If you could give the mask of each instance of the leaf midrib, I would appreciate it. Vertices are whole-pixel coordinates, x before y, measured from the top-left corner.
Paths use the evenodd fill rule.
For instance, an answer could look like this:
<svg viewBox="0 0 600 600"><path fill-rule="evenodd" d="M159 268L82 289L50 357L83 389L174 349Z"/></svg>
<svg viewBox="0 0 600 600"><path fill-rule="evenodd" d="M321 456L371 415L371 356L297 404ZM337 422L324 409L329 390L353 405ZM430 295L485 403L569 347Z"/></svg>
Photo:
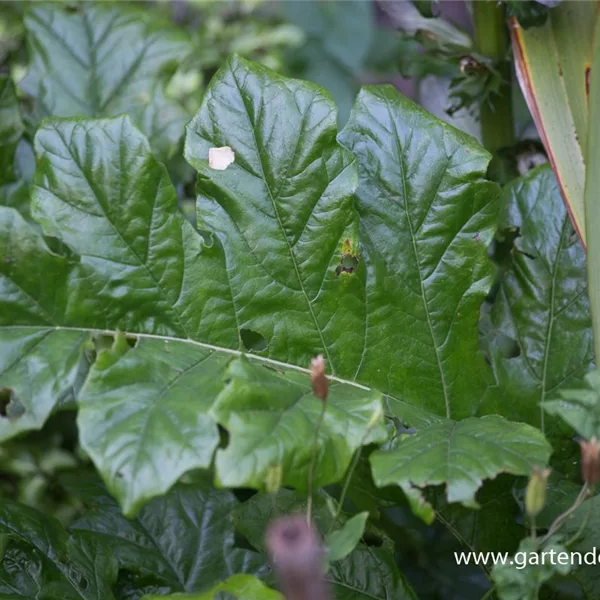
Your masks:
<svg viewBox="0 0 600 600"><path fill-rule="evenodd" d="M445 407L446 418L451 418L450 403L445 376L439 349L435 336L427 299L426 288L421 269L421 260L414 229L409 212L408 201L408 193L405 169L403 158L404 156L403 149L400 143L400 138L393 112L388 100L386 98L386 105L388 112L394 131L394 135L402 185L404 210L406 214L406 219L412 244L419 281L421 289L421 297L439 371Z"/></svg>
<svg viewBox="0 0 600 600"><path fill-rule="evenodd" d="M191 338L182 338L174 336L133 332L128 332L117 330L71 326L37 325L33 326L23 325L0 326L0 330L27 330L32 331L39 330L70 331L105 336L113 336L118 333L128 338L138 338L190 344L212 351L225 353L234 356L247 358L272 365L281 369L298 371L310 375L310 369L289 363L251 353L198 341ZM347 380L334 375L327 375L328 380L348 385L371 392L372 388L351 380ZM399 400L389 394L385 394L395 400Z"/></svg>
<svg viewBox="0 0 600 600"><path fill-rule="evenodd" d="M273 192L268 184L264 169L260 150L257 142L253 123L243 94L234 70L232 70L232 76L243 104L250 127L248 128L251 132L261 172L262 179L271 201L280 231L286 243L288 250L301 291L305 299L308 309L320 338L322 346L329 364L335 373L333 361L331 359L328 348L323 335L323 332L319 324L313 309L311 301L306 291L297 263L292 246L286 234L281 220L276 202L277 197L273 195ZM295 152L299 146L297 144ZM294 156L290 161L293 162ZM283 185L282 182L280 189Z"/></svg>

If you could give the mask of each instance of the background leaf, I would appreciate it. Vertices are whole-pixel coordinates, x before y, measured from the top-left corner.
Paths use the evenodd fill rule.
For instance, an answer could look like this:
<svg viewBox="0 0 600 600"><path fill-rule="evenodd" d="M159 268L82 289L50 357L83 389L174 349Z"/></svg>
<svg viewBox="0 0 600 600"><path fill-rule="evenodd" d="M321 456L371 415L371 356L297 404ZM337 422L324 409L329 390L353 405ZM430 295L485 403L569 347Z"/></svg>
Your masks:
<svg viewBox="0 0 600 600"><path fill-rule="evenodd" d="M542 561L539 557L537 542L527 537L520 543L519 550L520 556L528 556L526 564L521 567L521 558L505 564L497 563L491 573L501 600L538 600L541 586L548 581L556 574L567 575L573 565L549 561ZM544 547L543 552L554 552L556 556L560 553L566 553L566 548L555 539L551 539ZM538 564L531 558L533 554L538 554Z"/></svg>
<svg viewBox="0 0 600 600"><path fill-rule="evenodd" d="M80 532L67 533L54 518L48 517L32 509L3 498L0 510L0 531L6 542L0 567L0 598L7 599L41 597L58 597L66 599L110 600L114 598L112 587L116 580L118 567L110 545L103 539Z"/></svg>
<svg viewBox="0 0 600 600"><path fill-rule="evenodd" d="M568 546L570 551L581 553L581 565L575 562L572 569L572 576L581 586L585 597L594 598L600 591L600 579L598 569L598 537L600 533L600 513L597 509L600 505L600 496L596 496L584 502L578 510L566 520L564 528L564 533L567 539L573 539L572 545Z"/></svg>
<svg viewBox="0 0 600 600"><path fill-rule="evenodd" d="M1 183L9 182L15 180L15 174L13 168L14 159L18 143L23 133L24 128L13 83L10 77L7 75L0 74L0 171Z"/></svg>
<svg viewBox="0 0 600 600"><path fill-rule="evenodd" d="M367 1L357 0L351 3L336 0L325 3L316 0L290 0L282 3L284 14L289 21L303 30L307 39L304 46L294 51L290 58L292 70L301 77L325 87L332 95L339 110L339 119L342 124L346 122L350 113L358 88L356 81L361 74L373 43L382 32L376 30L375 12L373 4Z"/></svg>
<svg viewBox="0 0 600 600"><path fill-rule="evenodd" d="M492 361L501 392L496 410L546 429L543 409L539 405L555 395L561 388L576 385L593 365L593 346L586 281L585 255L569 221L554 175L548 166L541 166L506 187L503 215L500 220L500 228L518 228L520 235L517 239L512 265L505 275L493 306L491 315L494 329L518 343L518 356L506 359L498 345L492 351Z"/></svg>
<svg viewBox="0 0 600 600"><path fill-rule="evenodd" d="M127 7L105 4L92 4L79 6L75 11L48 5L29 7L24 18L30 57L28 75L21 84L22 89L36 100L34 117L37 121L46 116L70 117L75 116L102 117L128 113L149 138L154 149L163 157L169 157L177 147L189 115L177 102L167 97L165 93L167 78L191 50L190 40L184 30L170 25L154 12L141 7Z"/></svg>
<svg viewBox="0 0 600 600"><path fill-rule="evenodd" d="M585 174L584 154L587 143L588 96L586 80L592 60L594 31L597 9L594 3L580 2L563 2L550 11L548 20L544 25L526 30L513 21L510 28L517 75L525 99L558 180L560 189L577 233L585 244L584 192ZM574 30L578 31L578 36L571 35Z"/></svg>
<svg viewBox="0 0 600 600"><path fill-rule="evenodd" d="M73 476L63 478L69 490L81 497L89 511L72 525L72 529L106 540L118 562L119 568L134 575L140 583L160 585L172 592L193 592L206 590L217 582L237 573L264 574L268 570L265 559L257 553L237 546L230 515L238 503L231 491L214 489L205 477L196 477L194 483L180 484L163 497L152 501L131 520L124 517L118 505L94 478Z"/></svg>

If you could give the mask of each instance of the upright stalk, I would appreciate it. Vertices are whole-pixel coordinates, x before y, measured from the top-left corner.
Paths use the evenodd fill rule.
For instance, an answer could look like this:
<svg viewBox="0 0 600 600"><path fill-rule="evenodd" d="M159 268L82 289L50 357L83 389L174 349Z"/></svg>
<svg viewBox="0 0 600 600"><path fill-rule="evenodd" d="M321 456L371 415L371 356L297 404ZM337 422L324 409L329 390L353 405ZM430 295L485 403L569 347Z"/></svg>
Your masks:
<svg viewBox="0 0 600 600"><path fill-rule="evenodd" d="M596 23L594 42L594 50L590 79L588 129L586 159L586 173L584 198L587 253L588 288L594 336L594 346L596 361L596 366L600 368L600 17Z"/></svg>
<svg viewBox="0 0 600 600"><path fill-rule="evenodd" d="M482 101L480 105L480 120L483 146L494 155L501 147L514 145L514 130L511 85L511 70L507 55L509 43L504 5L494 0L476 0L472 3L475 45L477 52L493 61L496 68L501 75L505 83L501 86L499 95L493 96L493 106L487 101Z"/></svg>

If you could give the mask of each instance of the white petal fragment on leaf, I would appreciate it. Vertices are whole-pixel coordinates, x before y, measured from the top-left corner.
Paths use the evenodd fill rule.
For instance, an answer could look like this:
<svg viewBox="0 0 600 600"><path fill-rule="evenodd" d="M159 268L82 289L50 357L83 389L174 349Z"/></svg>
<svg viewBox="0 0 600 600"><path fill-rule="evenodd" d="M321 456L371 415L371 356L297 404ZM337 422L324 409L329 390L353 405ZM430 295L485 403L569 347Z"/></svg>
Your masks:
<svg viewBox="0 0 600 600"><path fill-rule="evenodd" d="M214 147L209 149L209 167L216 170L224 170L235 161L235 155L232 149L228 146L218 148Z"/></svg>

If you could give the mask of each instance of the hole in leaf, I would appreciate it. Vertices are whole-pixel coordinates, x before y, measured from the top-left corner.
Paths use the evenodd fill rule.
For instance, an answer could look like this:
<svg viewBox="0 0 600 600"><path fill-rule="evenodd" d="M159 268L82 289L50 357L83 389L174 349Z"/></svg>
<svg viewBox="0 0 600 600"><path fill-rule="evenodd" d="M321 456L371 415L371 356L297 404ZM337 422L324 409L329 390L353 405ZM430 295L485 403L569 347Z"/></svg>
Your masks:
<svg viewBox="0 0 600 600"><path fill-rule="evenodd" d="M9 388L0 388L0 415L6 418L7 414L7 408L11 400L12 393Z"/></svg>
<svg viewBox="0 0 600 600"><path fill-rule="evenodd" d="M250 352L259 352L265 350L267 346L267 341L265 337L261 334L257 332L250 329L242 328L240 331L240 335L243 343L246 350Z"/></svg>
<svg viewBox="0 0 600 600"><path fill-rule="evenodd" d="M12 389L8 388L0 388L0 416L7 418L12 421L13 421L21 417L25 412L25 408L18 400Z"/></svg>
<svg viewBox="0 0 600 600"><path fill-rule="evenodd" d="M496 343L502 357L506 359L513 359L519 357L521 354L521 348L518 342L514 339L504 334L500 333L497 336Z"/></svg>
<svg viewBox="0 0 600 600"><path fill-rule="evenodd" d="M234 536L234 542L233 547L237 549L241 549L249 551L256 552L256 548L254 548L247 538L240 533L235 529Z"/></svg>
<svg viewBox="0 0 600 600"><path fill-rule="evenodd" d="M359 263L359 258L351 254L342 254L340 262L336 268L336 276L338 276L342 273L346 273L350 274L354 272L357 268Z"/></svg>
<svg viewBox="0 0 600 600"><path fill-rule="evenodd" d="M362 541L368 546L375 547L379 547L383 546L383 539L379 536L371 532L365 532L363 536Z"/></svg>

